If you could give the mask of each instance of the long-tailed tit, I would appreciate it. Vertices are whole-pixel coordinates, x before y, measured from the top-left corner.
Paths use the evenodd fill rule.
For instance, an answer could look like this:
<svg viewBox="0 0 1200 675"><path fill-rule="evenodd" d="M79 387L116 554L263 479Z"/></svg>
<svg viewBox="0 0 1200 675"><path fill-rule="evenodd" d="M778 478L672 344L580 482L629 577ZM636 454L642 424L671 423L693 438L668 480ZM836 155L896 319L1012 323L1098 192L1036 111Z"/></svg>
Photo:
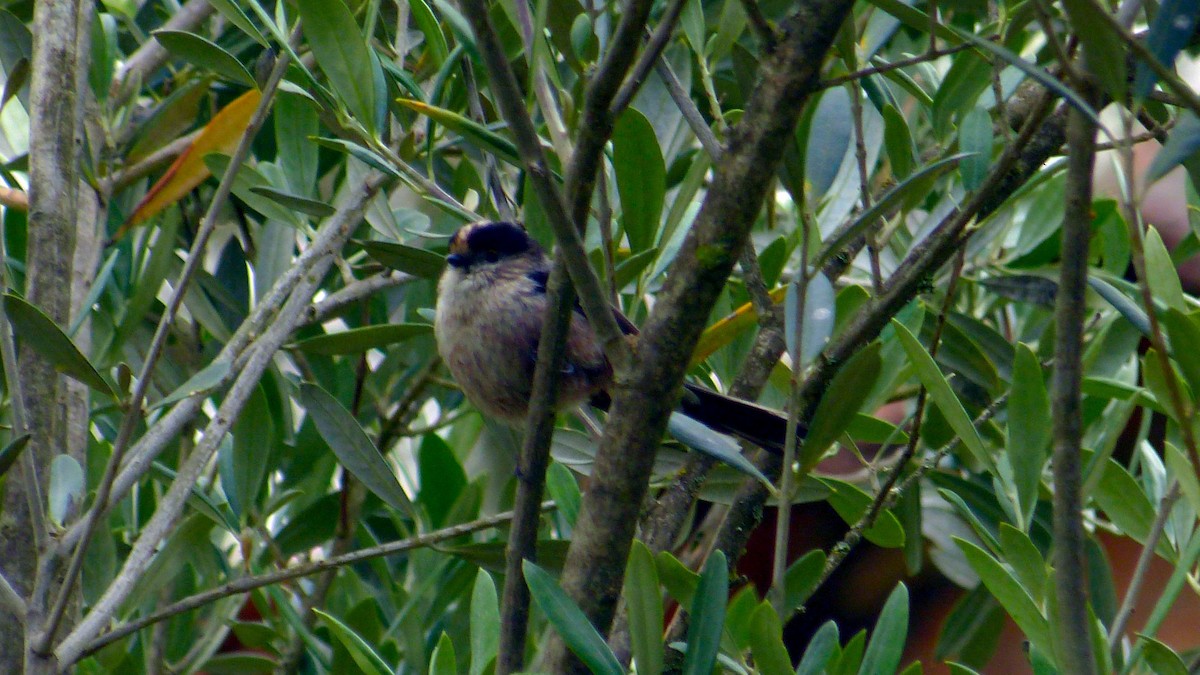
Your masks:
<svg viewBox="0 0 1200 675"><path fill-rule="evenodd" d="M451 238L446 268L439 282L435 329L440 354L468 399L485 414L510 423L519 423L526 417L542 324L545 314L550 263L541 246L519 225L508 222L478 222L462 226ZM781 451L786 437L786 418L771 409L724 395L688 382L680 405L682 413L720 432L737 436L769 450ZM612 371L582 311L575 311L571 319L558 399L559 410L566 410L587 401L598 407L607 408ZM628 334L636 334L636 328L614 308L619 323Z"/></svg>

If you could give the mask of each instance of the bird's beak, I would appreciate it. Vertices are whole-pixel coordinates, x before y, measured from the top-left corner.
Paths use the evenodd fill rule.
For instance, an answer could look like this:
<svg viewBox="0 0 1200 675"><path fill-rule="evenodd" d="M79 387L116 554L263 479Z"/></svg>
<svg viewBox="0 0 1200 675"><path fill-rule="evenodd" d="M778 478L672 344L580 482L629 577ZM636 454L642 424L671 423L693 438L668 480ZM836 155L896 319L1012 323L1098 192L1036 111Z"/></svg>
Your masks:
<svg viewBox="0 0 1200 675"><path fill-rule="evenodd" d="M447 256L446 261L451 267L460 268L465 268L469 266L469 262L467 256L452 253Z"/></svg>

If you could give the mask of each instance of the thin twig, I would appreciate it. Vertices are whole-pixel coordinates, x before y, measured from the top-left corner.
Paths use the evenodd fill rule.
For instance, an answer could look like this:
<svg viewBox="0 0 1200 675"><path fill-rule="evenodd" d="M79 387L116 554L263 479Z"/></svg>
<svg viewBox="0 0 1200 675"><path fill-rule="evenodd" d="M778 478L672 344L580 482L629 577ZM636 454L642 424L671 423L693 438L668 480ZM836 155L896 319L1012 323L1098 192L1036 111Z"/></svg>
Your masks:
<svg viewBox="0 0 1200 675"><path fill-rule="evenodd" d="M107 645L148 626L223 598L271 585L372 559L421 548L483 530L493 528L511 521L513 513L509 511L466 523L444 528L398 541L365 548L326 559L301 564L261 574L230 581L218 587L206 590L175 602L151 614L121 625L89 642L81 652L80 657L89 656ZM546 502L541 505L541 511L550 511L556 508L554 502Z"/></svg>
<svg viewBox="0 0 1200 675"><path fill-rule="evenodd" d="M659 20L659 24L649 36L638 60L633 66L629 75L614 98L610 108L610 116L615 118L630 104L651 70L661 58L662 54L671 38L683 8L688 0L672 0Z"/></svg>
<svg viewBox="0 0 1200 675"><path fill-rule="evenodd" d="M1180 482L1172 480L1169 491L1160 500L1156 517L1138 558L1122 603L1112 622L1108 635L1108 641L1115 655L1120 649L1120 643L1135 607L1148 573L1149 567L1155 556L1155 550L1162 535L1175 503L1181 495Z"/></svg>
<svg viewBox="0 0 1200 675"><path fill-rule="evenodd" d="M959 44L922 53L922 54L891 62L884 62L879 65L865 68L848 74L826 79L819 85L820 89L829 89L853 81L930 61L941 57L974 48L974 45L965 42ZM994 36L984 39L997 40ZM874 61L882 61L878 56Z"/></svg>
<svg viewBox="0 0 1200 675"><path fill-rule="evenodd" d="M346 307L386 289L398 287L411 281L415 278L406 274L394 272L386 272L352 282L315 303L308 310L305 317L307 323L319 323L338 313Z"/></svg>
<svg viewBox="0 0 1200 675"><path fill-rule="evenodd" d="M1059 608L1059 620L1055 629L1062 646L1062 667L1065 672L1085 674L1098 672L1089 637L1085 554L1086 536L1082 522L1082 468L1081 449L1082 427L1081 386L1083 375L1082 359L1088 266L1088 244L1091 219L1091 189L1096 123L1073 107L1068 116L1067 134L1069 151L1066 182L1059 283L1055 312L1055 364L1052 383L1053 461L1054 590ZM1095 100L1086 90L1083 95Z"/></svg>
<svg viewBox="0 0 1200 675"><path fill-rule="evenodd" d="M764 53L769 53L774 50L779 37L775 28L771 26L763 13L756 0L741 0L741 4L750 25L760 43Z"/></svg>
<svg viewBox="0 0 1200 675"><path fill-rule="evenodd" d="M17 620L19 624L24 625L26 620L27 606L24 600L11 584L6 576L0 571L0 606L9 611Z"/></svg>

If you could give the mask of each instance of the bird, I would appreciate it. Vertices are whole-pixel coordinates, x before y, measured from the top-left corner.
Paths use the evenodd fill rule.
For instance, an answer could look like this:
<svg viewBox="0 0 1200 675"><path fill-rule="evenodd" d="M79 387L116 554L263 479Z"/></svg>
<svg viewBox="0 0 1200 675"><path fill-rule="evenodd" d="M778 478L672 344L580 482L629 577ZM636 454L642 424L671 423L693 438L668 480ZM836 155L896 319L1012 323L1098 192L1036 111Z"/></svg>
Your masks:
<svg viewBox="0 0 1200 675"><path fill-rule="evenodd" d="M546 309L550 262L542 246L516 221L480 221L463 225L451 236L445 268L439 280L434 325L438 352L467 399L486 415L512 425L520 425L527 414L541 331ZM786 438L787 417L775 410L686 381L679 411L717 432L731 435L778 454L782 452ZM563 413L585 403L606 411L611 400L608 391L614 372L580 307L576 304L567 333L565 361L561 374L556 408ZM614 317L625 334L636 337L637 327L614 306Z"/></svg>

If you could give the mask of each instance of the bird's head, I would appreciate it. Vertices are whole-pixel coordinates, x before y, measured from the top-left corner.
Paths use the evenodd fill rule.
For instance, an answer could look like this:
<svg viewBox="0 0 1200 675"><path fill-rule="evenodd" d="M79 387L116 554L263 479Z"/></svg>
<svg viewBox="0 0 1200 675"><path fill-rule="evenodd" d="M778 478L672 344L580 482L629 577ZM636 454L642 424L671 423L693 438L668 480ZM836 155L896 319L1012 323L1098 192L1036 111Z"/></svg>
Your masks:
<svg viewBox="0 0 1200 675"><path fill-rule="evenodd" d="M538 261L544 255L540 246L519 224L503 221L482 221L464 225L455 232L450 241L447 264L465 274L496 268L501 265L518 261Z"/></svg>

